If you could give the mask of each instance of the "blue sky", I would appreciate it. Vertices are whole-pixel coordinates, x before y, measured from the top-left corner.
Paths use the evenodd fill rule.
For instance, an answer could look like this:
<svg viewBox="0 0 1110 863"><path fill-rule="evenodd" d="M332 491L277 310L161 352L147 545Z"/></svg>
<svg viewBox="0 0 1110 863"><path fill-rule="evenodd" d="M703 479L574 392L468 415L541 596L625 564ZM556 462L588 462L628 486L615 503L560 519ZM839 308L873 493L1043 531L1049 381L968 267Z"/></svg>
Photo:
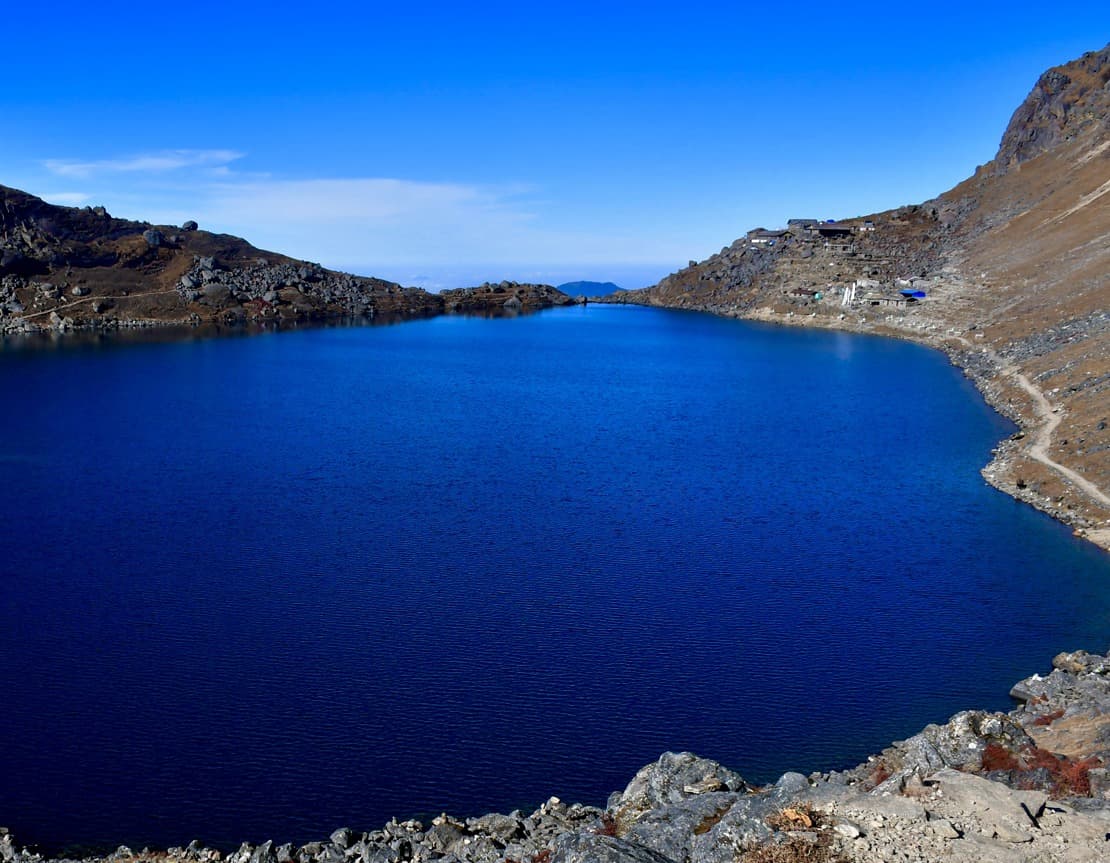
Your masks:
<svg viewBox="0 0 1110 863"><path fill-rule="evenodd" d="M193 218L209 229L240 234L258 245L341 268L434 287L506 278L554 281L589 277L638 287L719 249L753 226L777 226L793 215L832 219L922 201L955 184L992 156L1009 117L1043 70L1110 41L1110 3L1029 4L1011 3L655 3L411 5L339 2L138 4L110 0L5 9L9 69L1 98L0 181L64 204L103 204L115 215L173 223Z"/></svg>

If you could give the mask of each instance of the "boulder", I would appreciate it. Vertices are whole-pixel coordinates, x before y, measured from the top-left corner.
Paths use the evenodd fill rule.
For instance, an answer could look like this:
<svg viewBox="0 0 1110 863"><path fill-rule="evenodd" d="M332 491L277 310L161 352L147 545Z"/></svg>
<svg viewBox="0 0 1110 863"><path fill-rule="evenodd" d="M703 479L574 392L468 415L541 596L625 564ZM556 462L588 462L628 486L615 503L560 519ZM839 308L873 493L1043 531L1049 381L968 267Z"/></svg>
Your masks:
<svg viewBox="0 0 1110 863"><path fill-rule="evenodd" d="M485 834L503 845L521 839L524 835L524 825L522 819L515 815L504 815L495 813L472 819L467 822L468 829L475 833Z"/></svg>
<svg viewBox="0 0 1110 863"><path fill-rule="evenodd" d="M705 793L711 788L716 791L740 792L752 790L750 785L737 773L712 760L701 758L689 752L666 752L656 761L640 770L621 794L610 799L609 807L614 818L626 825L634 822L646 812Z"/></svg>
<svg viewBox="0 0 1110 863"><path fill-rule="evenodd" d="M345 850L353 844L354 838L351 829L346 827L342 827L334 831L329 837L331 842L336 846Z"/></svg>
<svg viewBox="0 0 1110 863"><path fill-rule="evenodd" d="M1074 652L1063 652L1056 655L1051 663L1055 669L1077 675L1084 674L1094 674L1105 675L1110 673L1110 657L1090 653L1086 651L1076 651Z"/></svg>
<svg viewBox="0 0 1110 863"><path fill-rule="evenodd" d="M182 224L181 229L183 231L189 232L198 230L198 222L191 220L187 220Z"/></svg>
<svg viewBox="0 0 1110 863"><path fill-rule="evenodd" d="M155 248L161 246L165 240L164 234L158 230L148 229L142 235L144 240L150 248Z"/></svg>

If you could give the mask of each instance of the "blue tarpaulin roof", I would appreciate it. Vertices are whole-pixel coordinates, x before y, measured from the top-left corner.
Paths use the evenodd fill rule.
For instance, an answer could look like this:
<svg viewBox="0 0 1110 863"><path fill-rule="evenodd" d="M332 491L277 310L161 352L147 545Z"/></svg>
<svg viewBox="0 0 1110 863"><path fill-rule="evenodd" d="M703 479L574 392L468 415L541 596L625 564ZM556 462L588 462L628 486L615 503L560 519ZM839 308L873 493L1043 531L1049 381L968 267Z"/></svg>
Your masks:
<svg viewBox="0 0 1110 863"><path fill-rule="evenodd" d="M909 289L905 289L900 292L903 296L916 298L917 299L922 299L927 297L926 292L919 290Z"/></svg>

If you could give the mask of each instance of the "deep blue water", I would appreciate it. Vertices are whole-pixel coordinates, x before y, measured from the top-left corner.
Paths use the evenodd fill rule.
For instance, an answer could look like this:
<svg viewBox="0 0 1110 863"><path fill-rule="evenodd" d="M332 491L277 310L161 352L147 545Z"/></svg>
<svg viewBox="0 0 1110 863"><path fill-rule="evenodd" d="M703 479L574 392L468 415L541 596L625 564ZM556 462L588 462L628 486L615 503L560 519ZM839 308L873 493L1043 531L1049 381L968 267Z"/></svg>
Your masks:
<svg viewBox="0 0 1110 863"><path fill-rule="evenodd" d="M28 842L135 844L318 839L343 824L370 830L392 817L447 810L462 815L534 805L551 795L598 804L664 749L694 749L763 782L788 769L840 768L964 707L1006 708L1008 687L1065 648L1105 649L1110 625L1110 561L1051 520L987 487L978 474L995 442L1011 431L941 354L894 340L776 328L658 309L585 307L504 320L446 317L389 327L311 330L246 338L0 352L0 685L1 821Z"/></svg>

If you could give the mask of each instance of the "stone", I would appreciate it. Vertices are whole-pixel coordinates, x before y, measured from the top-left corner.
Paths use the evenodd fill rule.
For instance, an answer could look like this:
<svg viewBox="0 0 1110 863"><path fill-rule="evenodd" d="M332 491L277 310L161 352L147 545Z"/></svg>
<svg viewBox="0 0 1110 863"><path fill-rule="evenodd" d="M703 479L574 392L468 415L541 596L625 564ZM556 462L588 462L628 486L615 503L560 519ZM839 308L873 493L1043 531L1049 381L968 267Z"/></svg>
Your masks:
<svg viewBox="0 0 1110 863"><path fill-rule="evenodd" d="M778 797L785 799L810 791L810 784L807 777L797 772L786 772L776 782L774 786L773 793Z"/></svg>
<svg viewBox="0 0 1110 863"><path fill-rule="evenodd" d="M445 853L460 840L464 838L464 832L452 823L441 823L432 825L424 835L422 842L425 847L437 853Z"/></svg>
<svg viewBox="0 0 1110 863"><path fill-rule="evenodd" d="M948 819L938 818L929 820L929 829L934 835L942 839L956 839L960 837L960 834Z"/></svg>
<svg viewBox="0 0 1110 863"><path fill-rule="evenodd" d="M149 229L143 232L142 237L149 247L156 248L162 245L165 240L164 234L157 230Z"/></svg>
<svg viewBox="0 0 1110 863"><path fill-rule="evenodd" d="M707 835L727 816L741 799L738 794L710 792L691 796L676 803L662 806L645 813L629 828L622 833L623 838L670 858L681 860L690 859L693 845L698 837Z"/></svg>
<svg viewBox="0 0 1110 863"><path fill-rule="evenodd" d="M663 754L657 761L641 769L625 789L613 813L618 820L627 822L634 821L640 814L666 804L676 803L692 795L683 790L688 786L694 786L715 779L722 787L731 791L745 791L751 788L740 775L711 760L701 758L689 752L676 753L669 752Z"/></svg>
<svg viewBox="0 0 1110 863"><path fill-rule="evenodd" d="M1110 669L1110 661L1107 657L1081 650L1073 652L1061 652L1053 658L1052 664L1055 669L1077 675L1084 674L1107 674Z"/></svg>
<svg viewBox="0 0 1110 863"><path fill-rule="evenodd" d="M863 834L858 825L850 821L841 821L834 826L834 831L839 835L847 839L857 839Z"/></svg>
<svg viewBox="0 0 1110 863"><path fill-rule="evenodd" d="M1033 838L1032 834L1028 831L1015 828L1007 824L1000 824L994 827L994 837L1002 841L1016 844L1032 842Z"/></svg>
<svg viewBox="0 0 1110 863"><path fill-rule="evenodd" d="M249 858L249 863L277 863L277 858L273 850L273 844L272 840L267 840L254 849Z"/></svg>
<svg viewBox="0 0 1110 863"><path fill-rule="evenodd" d="M494 813L467 821L467 828L476 833L484 833L504 845L524 837L524 826L522 821L519 817Z"/></svg>
<svg viewBox="0 0 1110 863"><path fill-rule="evenodd" d="M90 291L88 287L81 285L76 285L71 289L71 293L73 296L82 297L88 295Z"/></svg>
<svg viewBox="0 0 1110 863"><path fill-rule="evenodd" d="M182 224L181 229L183 231L189 232L198 230L198 222L191 220L187 220Z"/></svg>
<svg viewBox="0 0 1110 863"><path fill-rule="evenodd" d="M343 827L334 831L329 837L331 842L339 848L346 849L352 845L353 841L353 834L349 827Z"/></svg>

